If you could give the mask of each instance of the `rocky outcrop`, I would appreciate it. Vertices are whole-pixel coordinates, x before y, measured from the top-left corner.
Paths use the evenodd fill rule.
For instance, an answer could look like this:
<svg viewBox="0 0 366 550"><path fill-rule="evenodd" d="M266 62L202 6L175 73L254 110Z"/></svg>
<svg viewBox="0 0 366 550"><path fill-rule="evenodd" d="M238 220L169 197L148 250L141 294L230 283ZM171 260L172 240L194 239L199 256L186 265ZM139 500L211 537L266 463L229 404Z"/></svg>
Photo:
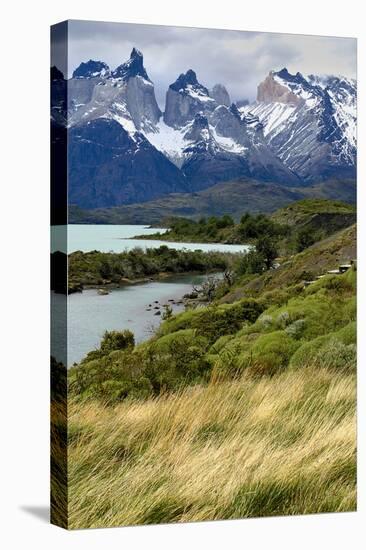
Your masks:
<svg viewBox="0 0 366 550"><path fill-rule="evenodd" d="M73 113L69 119L72 126L102 117L117 120L129 130L133 132L143 129L147 130L155 125L159 120L162 114L158 106L155 96L154 86L148 76L143 64L143 55L133 47L130 59L116 68L108 77L81 77L69 79L69 97L70 109Z"/></svg>
<svg viewBox="0 0 366 550"><path fill-rule="evenodd" d="M149 81L149 78L143 64L143 56L141 52L133 47L129 60L123 63L116 68L112 73L112 77L116 79L120 78L121 79L126 81L130 78L140 76L145 79Z"/></svg>
<svg viewBox="0 0 366 550"><path fill-rule="evenodd" d="M195 115L200 112L212 111L216 106L216 102L210 95L208 89L199 83L195 72L190 69L185 74L181 74L174 83L170 85L166 95L166 103L164 115L164 121L167 125L175 128L179 128L192 121Z"/></svg>
<svg viewBox="0 0 366 550"><path fill-rule="evenodd" d="M144 129L146 130L150 127L154 127L157 123L162 115L161 111L156 101L154 87L150 80L146 80L140 76L129 78L126 88L126 106L131 116L137 130Z"/></svg>
<svg viewBox="0 0 366 550"><path fill-rule="evenodd" d="M195 142L202 141L208 141L211 136L210 136L208 120L205 116L200 113L197 113L194 118L193 123L185 135L186 140Z"/></svg>
<svg viewBox="0 0 366 550"><path fill-rule="evenodd" d="M282 85L277 81L275 80L273 71L271 71L264 81L259 84L257 90L257 102L263 102L268 103L277 102L296 105L301 102L301 99L294 94L286 87Z"/></svg>
<svg viewBox="0 0 366 550"><path fill-rule="evenodd" d="M246 136L243 134L245 134L242 122L240 116L232 109L231 109L222 105L216 108L212 115L211 120L212 125L214 126L219 135L225 137L232 138L238 142L241 143Z"/></svg>
<svg viewBox="0 0 366 550"><path fill-rule="evenodd" d="M356 82L349 79L336 77L319 77L312 75L306 78L299 73L291 74L285 68L277 72L271 72L258 88L258 102L246 113L258 117L264 128L264 133L267 143L280 159L304 182L319 181L333 177L354 179L356 174Z"/></svg>

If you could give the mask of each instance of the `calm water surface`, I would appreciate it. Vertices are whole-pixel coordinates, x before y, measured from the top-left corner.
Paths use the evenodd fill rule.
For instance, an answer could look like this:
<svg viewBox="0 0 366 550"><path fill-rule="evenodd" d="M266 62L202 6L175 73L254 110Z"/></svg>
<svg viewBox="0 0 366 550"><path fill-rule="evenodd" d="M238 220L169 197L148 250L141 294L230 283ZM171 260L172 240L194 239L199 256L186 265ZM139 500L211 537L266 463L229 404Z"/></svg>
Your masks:
<svg viewBox="0 0 366 550"><path fill-rule="evenodd" d="M136 247L147 248L157 248L163 245L176 249L187 249L192 250L199 249L205 251L240 252L248 250L248 246L244 245L230 245L218 243L180 243L155 240L141 239L131 238L140 235L149 235L159 232L162 234L167 230L162 228L151 228L141 225L68 225L67 230L67 243L68 253L80 250L84 252L95 250L106 252L122 252L126 250L130 250ZM63 242L58 236L66 229L60 225L53 228L54 242L57 243ZM57 244L52 248L57 249Z"/></svg>
<svg viewBox="0 0 366 550"><path fill-rule="evenodd" d="M110 295L100 296L95 288L68 296L68 365L78 362L90 351L98 347L105 330L118 330L129 329L134 332L136 341L140 342L148 338L161 321L161 316L153 315L158 311L164 312L162 306L170 300L178 300L192 289L192 284L198 284L205 279L206 275L181 275L173 278L125 287L111 291ZM66 226L53 226L52 231L52 250L66 250L65 232L67 231L67 249L68 253L78 250L85 252L96 250L106 252L120 252L138 247L145 249L166 245L171 248L209 251L236 252L246 252L249 247L245 245L236 245L193 243L178 243L132 238L138 235L149 235L156 232L165 233L165 229L152 228L142 225L70 225ZM175 312L185 309L183 305L172 305ZM151 311L147 311L150 303L152 304ZM152 309L157 305L161 309ZM59 300L55 294L54 301Z"/></svg>
<svg viewBox="0 0 366 550"><path fill-rule="evenodd" d="M136 342L140 342L150 337L153 330L161 323L161 316L155 315L157 311L163 312L163 304L171 304L174 312L182 311L184 308L183 304L174 305L167 300L172 299L178 301L185 294L192 290L192 284L200 284L207 276L203 275L182 275L159 281L155 281L143 284L128 286L118 289L112 290L110 294L103 296L98 294L96 289L85 290L81 293L75 293L68 296L68 365L78 362L90 351L97 348L105 330L118 330L129 329L134 333Z"/></svg>

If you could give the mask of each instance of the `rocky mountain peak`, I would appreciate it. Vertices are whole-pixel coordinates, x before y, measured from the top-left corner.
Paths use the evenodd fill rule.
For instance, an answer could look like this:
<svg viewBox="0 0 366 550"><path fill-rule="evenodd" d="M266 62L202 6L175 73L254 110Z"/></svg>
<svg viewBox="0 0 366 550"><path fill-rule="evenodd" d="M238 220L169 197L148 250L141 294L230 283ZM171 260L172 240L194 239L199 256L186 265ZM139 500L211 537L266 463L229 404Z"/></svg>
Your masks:
<svg viewBox="0 0 366 550"><path fill-rule="evenodd" d="M131 52L130 58L132 59L137 58L141 58L141 63L143 60L143 55L141 51L134 47L133 48Z"/></svg>
<svg viewBox="0 0 366 550"><path fill-rule="evenodd" d="M167 125L173 127L181 127L188 122L193 120L196 113L212 111L216 105L216 101L211 97L207 88L198 82L195 72L191 68L185 73L180 74L176 81L169 86L166 97L166 106L164 116L164 120Z"/></svg>
<svg viewBox="0 0 366 550"><path fill-rule="evenodd" d="M297 104L302 100L285 84L288 82L293 82L296 76L292 75L285 68L278 72L271 71L265 79L265 80L258 85L257 92L257 101L259 102L270 103L275 102L291 104Z"/></svg>
<svg viewBox="0 0 366 550"><path fill-rule="evenodd" d="M231 102L229 94L226 88L221 84L215 84L211 91L210 92L210 96L220 105L230 106Z"/></svg>
<svg viewBox="0 0 366 550"><path fill-rule="evenodd" d="M311 86L306 78L299 72L298 72L294 75L290 73L287 69L288 68L283 68L283 69L277 72L273 72L274 77L277 78L276 77L291 84L300 86L304 88L305 89L312 87Z"/></svg>
<svg viewBox="0 0 366 550"><path fill-rule="evenodd" d="M76 79L87 78L100 77L104 77L110 75L110 70L107 64L101 61L96 61L91 59L86 62L82 62L74 71L72 77Z"/></svg>
<svg viewBox="0 0 366 550"><path fill-rule="evenodd" d="M149 81L149 78L143 64L143 54L139 50L134 47L131 52L130 57L127 61L118 66L112 73L112 77L127 80L132 77L140 76Z"/></svg>
<svg viewBox="0 0 366 550"><path fill-rule="evenodd" d="M170 89L177 92L184 93L190 88L197 90L206 95L209 95L208 89L202 85L198 82L196 73L191 69L190 69L185 73L180 74L176 81L169 86Z"/></svg>
<svg viewBox="0 0 366 550"><path fill-rule="evenodd" d="M63 104L65 80L55 67L51 72L53 95L53 121L57 124L68 124L77 148L73 164L80 167L80 158L87 161L77 173L71 185L73 201L87 207L106 206L146 200L167 193L201 189L218 182L245 176L264 181L278 182L293 185L321 180L335 174L354 178L356 157L356 83L351 79L332 75L304 76L299 72L291 74L286 67L278 71L271 71L258 86L258 101L249 105L247 100L232 102L224 85L218 83L209 90L200 83L193 68L180 75L167 89L164 119L155 98L154 85L144 68L142 52L133 47L129 59L106 77L94 77L94 73L109 69L104 63L90 60L79 66L68 82L68 105ZM82 202L92 184L97 191L95 197L86 205ZM95 171L91 171L89 159L96 159ZM109 186L114 187L110 195L104 192L104 186Z"/></svg>
<svg viewBox="0 0 366 550"><path fill-rule="evenodd" d="M188 131L185 133L184 139L188 141L189 145L184 149L184 153L189 157L209 151L213 152L217 147L210 130L209 122L206 116L201 113L196 113Z"/></svg>
<svg viewBox="0 0 366 550"><path fill-rule="evenodd" d="M272 71L269 73L273 75L275 74L282 78L286 80L290 79L292 75L291 75L286 67L285 67L279 71Z"/></svg>

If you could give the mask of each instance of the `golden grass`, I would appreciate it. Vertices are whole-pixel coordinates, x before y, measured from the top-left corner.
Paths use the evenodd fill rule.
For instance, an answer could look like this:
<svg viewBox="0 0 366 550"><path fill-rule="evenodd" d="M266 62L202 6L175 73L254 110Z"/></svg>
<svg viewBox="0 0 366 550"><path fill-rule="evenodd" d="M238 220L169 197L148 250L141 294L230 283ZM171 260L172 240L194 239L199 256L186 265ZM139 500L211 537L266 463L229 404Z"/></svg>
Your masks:
<svg viewBox="0 0 366 550"><path fill-rule="evenodd" d="M124 402L113 408L94 402L69 404L69 528L80 528L154 523L196 521L231 518L354 510L356 506L355 411L355 375L308 368L301 370L284 372L271 378L254 379L245 376L239 380L189 388L181 392L146 401Z"/></svg>

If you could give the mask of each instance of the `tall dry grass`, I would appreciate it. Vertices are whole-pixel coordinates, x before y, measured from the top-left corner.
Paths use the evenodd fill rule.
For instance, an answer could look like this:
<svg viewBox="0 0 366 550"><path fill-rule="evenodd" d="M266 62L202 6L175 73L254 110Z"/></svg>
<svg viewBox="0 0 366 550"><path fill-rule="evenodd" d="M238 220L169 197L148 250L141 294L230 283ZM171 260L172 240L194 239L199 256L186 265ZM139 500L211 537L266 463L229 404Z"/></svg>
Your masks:
<svg viewBox="0 0 366 550"><path fill-rule="evenodd" d="M355 411L355 374L339 373L325 369L306 368L294 371L288 370L271 378L256 379L245 377L239 380L189 388L181 392L145 401L125 402L113 408L94 403L69 403L69 528L79 528L154 523L195 521L260 516L354 510L356 506Z"/></svg>

